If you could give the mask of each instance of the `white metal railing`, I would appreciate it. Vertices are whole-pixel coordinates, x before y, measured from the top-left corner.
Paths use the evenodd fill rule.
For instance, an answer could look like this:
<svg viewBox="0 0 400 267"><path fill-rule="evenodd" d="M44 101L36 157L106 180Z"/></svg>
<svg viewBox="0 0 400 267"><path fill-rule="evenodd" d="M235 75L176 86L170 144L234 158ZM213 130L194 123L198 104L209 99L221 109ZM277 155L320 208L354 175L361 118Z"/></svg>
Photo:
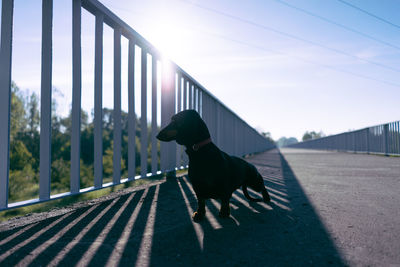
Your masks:
<svg viewBox="0 0 400 267"><path fill-rule="evenodd" d="M1 27L0 82L0 152L0 210L14 208L108 187L146 176L168 172L187 167L188 160L181 147L173 143L161 143L160 160L161 169L158 169L158 159L156 134L158 130L157 123L157 107L161 106L161 127L165 126L175 112L187 109L194 109L199 112L209 127L213 141L222 149L231 154L239 156L262 151L274 146L223 104L189 75L174 63L162 64L161 75L161 103L157 103L157 62L163 61L158 50L103 5L95 0L72 0L72 58L73 65L72 88L72 118L70 192L54 195L50 193L51 169L51 106L52 84L52 30L53 0L43 0L42 4L41 109L40 136L40 160L39 199L8 203L10 124L10 115L13 13L13 0L2 0ZM80 189L81 85L82 81L81 60L81 17L82 7L95 16L95 58L94 93L94 187ZM114 123L113 136L113 178L111 183L103 184L102 147L102 100L103 30L104 22L114 30L114 106L113 119ZM128 178L121 179L121 39L122 35L129 40L128 58L128 136ZM141 79L141 125L147 125L147 121L151 118L151 137L148 141L147 127L142 127L140 136L141 149L140 176L135 177L135 92L134 83L135 79ZM151 114L147 114L147 60L149 56L152 60L151 105ZM135 45L141 48L141 77L135 77ZM150 141L152 145L151 158L151 174L147 173L147 145Z"/></svg>
<svg viewBox="0 0 400 267"><path fill-rule="evenodd" d="M289 145L289 147L299 148L316 149L331 150L355 152L370 153L374 153L388 155L400 155L400 121L396 121L390 123L379 125L358 130L325 137Z"/></svg>

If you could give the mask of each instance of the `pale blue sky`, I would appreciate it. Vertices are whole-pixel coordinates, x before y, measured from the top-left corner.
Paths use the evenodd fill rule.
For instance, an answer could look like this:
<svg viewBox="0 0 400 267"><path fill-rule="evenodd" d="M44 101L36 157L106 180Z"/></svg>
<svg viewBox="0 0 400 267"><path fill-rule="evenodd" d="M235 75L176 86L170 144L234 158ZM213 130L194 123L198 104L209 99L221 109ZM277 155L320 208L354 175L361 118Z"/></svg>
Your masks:
<svg viewBox="0 0 400 267"><path fill-rule="evenodd" d="M270 132L275 140L282 136L301 138L306 130L324 131L328 135L400 119L400 2L385 0L344 0L396 25L395 26L376 19L337 0L299 0L295 1L257 0L240 1L224 0L204 0L200 1L180 0L145 0L102 0L101 2L119 16L138 32L159 48L236 113L254 127ZM41 0L15 0L13 63L13 78L21 88L37 92L40 85L40 64ZM57 112L64 113L70 104L71 92L71 0L54 0L54 48L53 83L64 95ZM90 110L93 106L93 73L94 17L83 11L83 99L83 108ZM104 89L112 91L112 30L105 26L105 66ZM112 96L105 97L104 105L112 107ZM123 99L123 109L127 105Z"/></svg>

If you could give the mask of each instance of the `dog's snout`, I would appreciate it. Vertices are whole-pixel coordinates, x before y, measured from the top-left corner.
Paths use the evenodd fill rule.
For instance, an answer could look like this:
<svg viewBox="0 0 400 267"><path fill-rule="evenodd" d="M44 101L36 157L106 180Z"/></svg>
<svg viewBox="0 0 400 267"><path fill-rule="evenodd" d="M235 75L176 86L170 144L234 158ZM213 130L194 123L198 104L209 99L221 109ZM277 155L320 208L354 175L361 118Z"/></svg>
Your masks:
<svg viewBox="0 0 400 267"><path fill-rule="evenodd" d="M176 139L177 134L177 130L172 127L171 128L170 125L166 127L159 132L156 137L158 139L161 141L165 141L166 142L171 141Z"/></svg>

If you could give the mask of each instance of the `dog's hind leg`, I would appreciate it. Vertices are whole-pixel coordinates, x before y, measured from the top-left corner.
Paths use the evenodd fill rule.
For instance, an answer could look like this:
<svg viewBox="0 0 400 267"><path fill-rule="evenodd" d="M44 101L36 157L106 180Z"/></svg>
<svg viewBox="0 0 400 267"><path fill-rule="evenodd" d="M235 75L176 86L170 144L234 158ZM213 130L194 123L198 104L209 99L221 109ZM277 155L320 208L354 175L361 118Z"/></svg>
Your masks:
<svg viewBox="0 0 400 267"><path fill-rule="evenodd" d="M197 211L193 213L192 218L194 221L198 222L202 220L204 218L205 214L205 199L200 197L198 197L198 206Z"/></svg>
<svg viewBox="0 0 400 267"><path fill-rule="evenodd" d="M257 175L259 183L259 187L257 191L262 193L263 198L264 202L269 203L271 200L268 192L264 184L264 180L260 173L257 173Z"/></svg>
<svg viewBox="0 0 400 267"><path fill-rule="evenodd" d="M221 218L228 218L230 216L230 212L229 199L231 198L223 198L225 199L221 199L221 206L220 210L219 215Z"/></svg>
<svg viewBox="0 0 400 267"><path fill-rule="evenodd" d="M265 187L264 187L261 192L263 197L264 202L269 203L271 200L268 192Z"/></svg>

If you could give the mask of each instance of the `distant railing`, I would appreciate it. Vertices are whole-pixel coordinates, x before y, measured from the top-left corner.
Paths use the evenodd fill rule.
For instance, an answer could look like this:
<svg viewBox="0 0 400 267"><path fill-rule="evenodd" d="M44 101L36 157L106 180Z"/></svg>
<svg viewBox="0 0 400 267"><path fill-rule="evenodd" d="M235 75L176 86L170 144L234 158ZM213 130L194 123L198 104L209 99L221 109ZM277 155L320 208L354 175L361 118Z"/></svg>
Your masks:
<svg viewBox="0 0 400 267"><path fill-rule="evenodd" d="M221 149L231 154L239 156L263 151L273 147L271 143L223 104L189 75L174 63L165 63L159 51L140 35L103 5L95 0L72 0L72 61L73 65L72 88L72 118L71 153L70 192L51 195L51 112L52 78L52 42L53 0L43 0L42 9L41 99L40 146L40 162L39 199L8 203L10 128L10 114L13 14L14 0L2 0L1 29L0 84L0 210L14 208L95 190L131 181L135 179L168 172L187 167L188 160L181 147L173 143L161 143L160 160L158 156L156 134L158 130L157 121L157 107L161 107L161 127L165 126L175 112L187 109L194 109L199 112L209 127L212 139ZM95 62L94 87L94 187L80 189L81 85L82 81L81 38L81 17L82 7L95 16ZM103 184L102 114L103 36L103 28L104 22L114 30L114 79L113 180L109 183ZM129 40L128 62L128 116L129 120L128 133L128 177L121 180L121 39L122 35ZM135 177L135 87L135 79L141 79L141 125L147 125L148 117L151 117L150 140L148 140L147 127L141 127L140 141L141 145L141 174ZM147 114L147 80L148 74L147 63L150 56L152 61L151 78L151 114ZM136 46L141 48L141 77L135 77L135 52ZM158 103L157 90L157 67L158 62L163 62L161 70L161 103ZM147 152L148 142L152 143L151 158L151 173L147 173ZM159 159L161 168L157 169Z"/></svg>
<svg viewBox="0 0 400 267"><path fill-rule="evenodd" d="M288 147L313 149L332 150L353 152L374 153L388 155L400 155L400 121L393 122L358 130L320 138L294 144Z"/></svg>

